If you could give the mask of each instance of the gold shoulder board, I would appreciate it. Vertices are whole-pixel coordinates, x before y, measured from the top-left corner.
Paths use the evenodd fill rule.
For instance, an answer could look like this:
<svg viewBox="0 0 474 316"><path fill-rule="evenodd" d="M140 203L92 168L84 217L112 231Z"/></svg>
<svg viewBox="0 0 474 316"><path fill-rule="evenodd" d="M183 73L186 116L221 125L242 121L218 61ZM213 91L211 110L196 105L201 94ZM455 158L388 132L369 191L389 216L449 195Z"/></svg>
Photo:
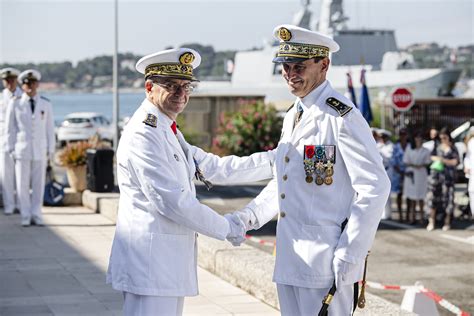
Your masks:
<svg viewBox="0 0 474 316"><path fill-rule="evenodd" d="M352 110L352 107L345 104L333 97L329 97L326 101L327 106L328 105L339 113L340 116L344 116L345 115Z"/></svg>
<svg viewBox="0 0 474 316"><path fill-rule="evenodd" d="M143 123L154 128L158 127L157 126L157 118L154 114L148 113L147 114L145 120L144 119Z"/></svg>

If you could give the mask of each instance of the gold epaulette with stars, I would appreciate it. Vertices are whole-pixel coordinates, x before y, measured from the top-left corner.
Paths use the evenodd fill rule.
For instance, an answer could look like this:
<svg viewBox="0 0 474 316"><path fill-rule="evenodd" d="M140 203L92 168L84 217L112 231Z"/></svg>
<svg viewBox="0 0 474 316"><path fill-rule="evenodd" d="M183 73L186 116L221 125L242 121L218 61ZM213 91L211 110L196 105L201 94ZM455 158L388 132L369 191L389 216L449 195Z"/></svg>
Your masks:
<svg viewBox="0 0 474 316"><path fill-rule="evenodd" d="M326 105L327 104L332 108L338 112L340 116L344 116L345 115L352 110L352 107L345 104L333 97L329 97L326 101Z"/></svg>
<svg viewBox="0 0 474 316"><path fill-rule="evenodd" d="M147 113L145 120L144 119L143 123L154 128L158 127L157 126L157 116L153 115L155 114Z"/></svg>

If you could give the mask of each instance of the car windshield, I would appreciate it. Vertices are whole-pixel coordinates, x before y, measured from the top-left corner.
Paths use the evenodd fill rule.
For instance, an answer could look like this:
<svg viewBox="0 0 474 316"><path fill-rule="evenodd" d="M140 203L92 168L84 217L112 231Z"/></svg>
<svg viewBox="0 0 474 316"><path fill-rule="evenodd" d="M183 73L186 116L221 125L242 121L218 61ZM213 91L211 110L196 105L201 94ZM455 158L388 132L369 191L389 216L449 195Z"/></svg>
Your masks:
<svg viewBox="0 0 474 316"><path fill-rule="evenodd" d="M70 118L66 119L67 122L75 124L82 123L90 123L90 119L88 118Z"/></svg>

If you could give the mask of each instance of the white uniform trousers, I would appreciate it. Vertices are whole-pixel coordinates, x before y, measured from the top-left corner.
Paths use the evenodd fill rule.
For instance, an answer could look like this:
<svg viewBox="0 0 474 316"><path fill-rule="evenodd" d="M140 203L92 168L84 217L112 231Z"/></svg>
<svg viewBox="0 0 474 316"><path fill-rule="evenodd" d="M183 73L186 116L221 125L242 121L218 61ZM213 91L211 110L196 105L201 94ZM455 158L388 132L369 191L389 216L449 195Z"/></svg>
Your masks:
<svg viewBox="0 0 474 316"><path fill-rule="evenodd" d="M305 288L281 284L277 284L277 290L279 299L281 315L284 316L314 316L318 314L322 305L323 299L330 289L323 289ZM343 286L337 290L331 303L328 309L328 316L348 316L352 315L353 303L353 285L346 286Z"/></svg>
<svg viewBox="0 0 474 316"><path fill-rule="evenodd" d="M43 202L45 184L46 168L46 160L26 160L18 159L15 163L17 193L22 221L33 220L38 219L42 222L42 214L41 209Z"/></svg>
<svg viewBox="0 0 474 316"><path fill-rule="evenodd" d="M5 152L0 152L0 179L2 190L2 195L4 210L5 214L12 214L16 206L14 193L15 187L15 163L12 157L9 153Z"/></svg>
<svg viewBox="0 0 474 316"><path fill-rule="evenodd" d="M184 301L184 297L149 296L139 295L127 292L123 292L124 299L123 312L123 316L181 316L183 312Z"/></svg>

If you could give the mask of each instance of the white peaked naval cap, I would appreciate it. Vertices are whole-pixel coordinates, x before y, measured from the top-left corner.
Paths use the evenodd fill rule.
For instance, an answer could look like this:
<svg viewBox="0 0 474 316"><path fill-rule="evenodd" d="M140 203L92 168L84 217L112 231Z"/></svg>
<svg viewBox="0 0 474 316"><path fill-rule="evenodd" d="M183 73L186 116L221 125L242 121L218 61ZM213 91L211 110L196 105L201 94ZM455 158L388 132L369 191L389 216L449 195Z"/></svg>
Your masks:
<svg viewBox="0 0 474 316"><path fill-rule="evenodd" d="M276 63L282 63L299 62L318 57L328 57L329 53L333 53L338 51L340 47L333 39L320 33L296 26L287 24L283 24L276 27L273 32L275 38L281 42L276 56L272 61Z"/></svg>
<svg viewBox="0 0 474 316"><path fill-rule="evenodd" d="M29 69L20 73L20 74L18 77L18 81L23 84L26 83L28 83L32 81L40 81L41 79L41 73L38 71L34 69Z"/></svg>
<svg viewBox="0 0 474 316"><path fill-rule="evenodd" d="M20 72L19 70L11 67L7 67L0 70L0 77L3 79L10 78L8 77L12 77L14 78L19 76Z"/></svg>
<svg viewBox="0 0 474 316"><path fill-rule="evenodd" d="M176 49L171 49L157 52L143 57L137 62L136 67L137 71L145 75L145 79L153 77L162 77L182 79L194 81L198 80L193 74L193 70L199 66L201 61L201 55L196 51L189 48L178 48Z"/></svg>

